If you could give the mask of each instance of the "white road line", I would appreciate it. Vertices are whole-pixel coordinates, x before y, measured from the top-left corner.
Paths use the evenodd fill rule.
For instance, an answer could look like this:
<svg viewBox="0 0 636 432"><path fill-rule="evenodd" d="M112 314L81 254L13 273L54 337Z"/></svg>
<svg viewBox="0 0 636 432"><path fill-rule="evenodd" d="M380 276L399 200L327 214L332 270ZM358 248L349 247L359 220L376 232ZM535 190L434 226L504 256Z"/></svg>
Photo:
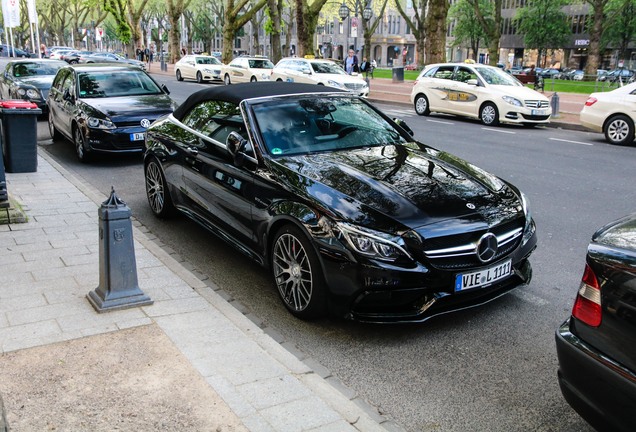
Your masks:
<svg viewBox="0 0 636 432"><path fill-rule="evenodd" d="M449 122L445 121L435 120L427 119L428 122L430 122L442 124L452 125L454 124L453 122Z"/></svg>
<svg viewBox="0 0 636 432"><path fill-rule="evenodd" d="M502 133L512 134L516 134L517 133L513 131L499 130L501 129L483 128L481 129L483 130L495 132Z"/></svg>
<svg viewBox="0 0 636 432"><path fill-rule="evenodd" d="M592 146L595 144L582 142L569 140L554 138L548 138L551 140L557 141L570 143L582 145Z"/></svg>

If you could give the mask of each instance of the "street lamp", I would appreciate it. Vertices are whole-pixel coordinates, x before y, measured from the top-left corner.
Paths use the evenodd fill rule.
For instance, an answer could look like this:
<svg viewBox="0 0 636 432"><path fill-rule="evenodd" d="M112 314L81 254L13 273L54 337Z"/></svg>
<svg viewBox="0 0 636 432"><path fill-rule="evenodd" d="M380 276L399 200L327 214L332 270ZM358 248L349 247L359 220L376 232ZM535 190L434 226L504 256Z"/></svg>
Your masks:
<svg viewBox="0 0 636 432"><path fill-rule="evenodd" d="M354 52L357 52L358 49L357 44L357 33L358 35L357 24L358 11L361 7L361 3L360 0L356 0L354 8L354 15L356 19L356 30L354 38ZM343 22L350 14L350 9L343 0L338 12L339 17ZM373 12L370 6L370 1L365 4L365 7L362 12L362 16L366 23L372 16Z"/></svg>

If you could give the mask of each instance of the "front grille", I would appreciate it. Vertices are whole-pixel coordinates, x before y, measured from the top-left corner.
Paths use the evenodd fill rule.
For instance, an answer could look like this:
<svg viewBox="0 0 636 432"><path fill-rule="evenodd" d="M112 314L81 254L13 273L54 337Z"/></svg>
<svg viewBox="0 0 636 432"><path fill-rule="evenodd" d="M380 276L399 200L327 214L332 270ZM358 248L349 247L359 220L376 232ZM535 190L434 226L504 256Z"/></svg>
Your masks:
<svg viewBox="0 0 636 432"><path fill-rule="evenodd" d="M531 108L547 108L549 107L549 103L548 101L534 100L524 100L526 107Z"/></svg>
<svg viewBox="0 0 636 432"><path fill-rule="evenodd" d="M522 218L490 228L492 229L436 238L425 239L421 257L437 269L457 270L484 266L483 262L479 260L475 251L479 239L489 231L497 237L499 247L495 256L491 261L499 260L509 254L517 248L521 242L525 220Z"/></svg>
<svg viewBox="0 0 636 432"><path fill-rule="evenodd" d="M128 121L121 121L115 122L116 127L120 128L129 127L140 127L141 125L141 118L140 120ZM152 118L148 118L151 124L155 120Z"/></svg>
<svg viewBox="0 0 636 432"><path fill-rule="evenodd" d="M524 114L522 113L523 118L527 120L541 121L549 119L551 117L548 115L532 115Z"/></svg>
<svg viewBox="0 0 636 432"><path fill-rule="evenodd" d="M348 83L346 83L345 86L347 89L356 91L359 90L363 89L366 85L367 84Z"/></svg>

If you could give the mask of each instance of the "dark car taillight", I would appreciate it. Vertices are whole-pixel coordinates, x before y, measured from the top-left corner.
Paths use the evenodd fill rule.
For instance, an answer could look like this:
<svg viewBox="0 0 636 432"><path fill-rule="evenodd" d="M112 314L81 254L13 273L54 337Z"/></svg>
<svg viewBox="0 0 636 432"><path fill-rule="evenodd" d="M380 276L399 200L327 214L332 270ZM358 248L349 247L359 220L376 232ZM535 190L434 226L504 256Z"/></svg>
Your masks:
<svg viewBox="0 0 636 432"><path fill-rule="evenodd" d="M601 305L601 293L599 284L596 276L590 266L586 263L584 274L572 312L572 316L586 324L593 327L598 327L601 323L602 314Z"/></svg>

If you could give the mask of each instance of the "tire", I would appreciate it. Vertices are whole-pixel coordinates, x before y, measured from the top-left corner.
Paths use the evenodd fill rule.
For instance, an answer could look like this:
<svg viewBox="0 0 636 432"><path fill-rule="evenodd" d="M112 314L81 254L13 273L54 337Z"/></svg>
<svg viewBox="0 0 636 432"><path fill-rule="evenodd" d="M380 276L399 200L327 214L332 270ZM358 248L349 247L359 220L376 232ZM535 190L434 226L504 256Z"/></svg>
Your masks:
<svg viewBox="0 0 636 432"><path fill-rule="evenodd" d="M271 267L273 278L281 299L288 310L295 316L301 319L313 319L326 315L325 283L318 257L306 235L297 227L293 225L285 225L276 233L271 249Z"/></svg>
<svg viewBox="0 0 636 432"><path fill-rule="evenodd" d="M166 180L159 163L156 159L151 159L145 166L144 172L145 174L145 187L149 205L154 215L160 218L166 218L174 215L176 211L168 189Z"/></svg>
<svg viewBox="0 0 636 432"><path fill-rule="evenodd" d="M196 75L196 79L197 83L203 83L203 80L201 72L198 71Z"/></svg>
<svg viewBox="0 0 636 432"><path fill-rule="evenodd" d="M499 115L496 106L492 103L488 102L483 105L480 110L480 118L482 123L487 126L495 126L499 124Z"/></svg>
<svg viewBox="0 0 636 432"><path fill-rule="evenodd" d="M250 82L257 82L257 78L254 76L252 76L250 80Z"/></svg>
<svg viewBox="0 0 636 432"><path fill-rule="evenodd" d="M279 78L275 81L279 82L283 82L284 81L280 78Z"/></svg>
<svg viewBox="0 0 636 432"><path fill-rule="evenodd" d="M430 113L430 108L428 100L426 96L422 94L416 96L414 103L414 107L417 114L423 116L428 116Z"/></svg>
<svg viewBox="0 0 636 432"><path fill-rule="evenodd" d="M227 85L231 85L231 80L229 74L225 74L224 79L224 84Z"/></svg>
<svg viewBox="0 0 636 432"><path fill-rule="evenodd" d="M52 116L51 112L49 111L48 119L48 123L49 131L50 135L53 140L57 140L62 138L62 136L58 130L55 127L53 123Z"/></svg>
<svg viewBox="0 0 636 432"><path fill-rule="evenodd" d="M627 116L621 114L611 117L606 123L604 129L604 133L607 141L612 144L617 145L629 145L634 141L635 135L635 129L634 122Z"/></svg>
<svg viewBox="0 0 636 432"><path fill-rule="evenodd" d="M89 162L90 158L89 154L87 153L84 141L84 138L79 127L74 125L73 130L73 142L75 146L76 156L80 162L85 163Z"/></svg>
<svg viewBox="0 0 636 432"><path fill-rule="evenodd" d="M78 64L78 60L73 60L69 61L69 64L73 65Z"/></svg>
<svg viewBox="0 0 636 432"><path fill-rule="evenodd" d="M177 69L176 72L176 77L177 81L183 81L183 78L181 73L179 69Z"/></svg>

